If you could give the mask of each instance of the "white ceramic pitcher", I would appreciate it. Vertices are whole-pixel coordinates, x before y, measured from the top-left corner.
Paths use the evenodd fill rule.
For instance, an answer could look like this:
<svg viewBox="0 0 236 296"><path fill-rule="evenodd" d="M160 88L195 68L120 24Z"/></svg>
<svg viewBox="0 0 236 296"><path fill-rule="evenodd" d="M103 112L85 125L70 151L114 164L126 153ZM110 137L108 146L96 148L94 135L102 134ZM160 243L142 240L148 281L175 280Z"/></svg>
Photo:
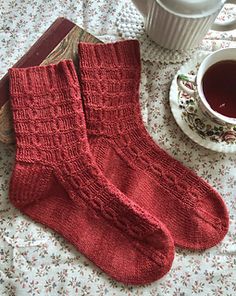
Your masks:
<svg viewBox="0 0 236 296"><path fill-rule="evenodd" d="M220 11L226 2L227 3L236 4L236 0L174 0L132 0L135 5L144 17L145 29L150 38L162 46L169 49L177 49L182 50L196 47L202 40L210 28L211 29L221 31L236 29L236 19L229 22L221 23L216 23L215 20Z"/></svg>

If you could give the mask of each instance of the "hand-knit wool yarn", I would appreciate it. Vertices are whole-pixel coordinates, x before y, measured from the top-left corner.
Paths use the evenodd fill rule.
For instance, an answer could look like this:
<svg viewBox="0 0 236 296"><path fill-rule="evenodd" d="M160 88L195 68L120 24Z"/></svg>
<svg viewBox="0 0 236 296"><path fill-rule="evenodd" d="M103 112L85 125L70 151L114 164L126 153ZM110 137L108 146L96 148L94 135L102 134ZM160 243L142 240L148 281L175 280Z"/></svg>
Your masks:
<svg viewBox="0 0 236 296"><path fill-rule="evenodd" d="M96 164L90 151L87 136L78 80L72 61L68 60L55 65L41 66L20 69L14 68L9 70L11 101L17 145L15 166L11 178L9 196L12 203L26 215L58 232L105 272L117 280L129 284L142 284L151 282L160 278L170 269L174 255L174 246L172 238L164 225L142 209L123 194L106 179Z"/></svg>
<svg viewBox="0 0 236 296"><path fill-rule="evenodd" d="M79 43L80 80L88 135L91 149L100 168L108 179L133 201L163 222L169 229L177 246L195 250L210 248L220 242L228 232L229 219L226 207L220 195L205 181L168 154L156 144L146 130L142 120L139 103L139 90L141 69L139 43L135 40L129 40L106 44L99 44Z"/></svg>

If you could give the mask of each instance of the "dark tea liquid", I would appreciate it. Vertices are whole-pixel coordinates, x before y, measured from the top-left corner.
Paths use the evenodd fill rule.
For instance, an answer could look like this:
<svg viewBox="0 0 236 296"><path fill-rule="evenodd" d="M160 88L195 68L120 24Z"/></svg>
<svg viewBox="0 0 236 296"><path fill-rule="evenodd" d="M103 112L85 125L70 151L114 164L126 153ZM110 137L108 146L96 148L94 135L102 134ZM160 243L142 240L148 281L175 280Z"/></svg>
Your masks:
<svg viewBox="0 0 236 296"><path fill-rule="evenodd" d="M230 117L236 118L236 60L227 60L221 61L216 63L209 68L205 73L202 80L202 85L204 94L206 99L213 110L225 116Z"/></svg>

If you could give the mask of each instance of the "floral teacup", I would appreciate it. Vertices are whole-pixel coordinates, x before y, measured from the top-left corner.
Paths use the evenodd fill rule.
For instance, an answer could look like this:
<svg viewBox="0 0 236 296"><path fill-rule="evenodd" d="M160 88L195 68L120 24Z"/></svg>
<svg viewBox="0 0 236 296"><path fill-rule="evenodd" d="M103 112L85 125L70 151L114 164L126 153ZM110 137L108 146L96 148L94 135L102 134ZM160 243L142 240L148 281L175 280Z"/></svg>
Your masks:
<svg viewBox="0 0 236 296"><path fill-rule="evenodd" d="M190 75L185 73L178 75L178 80L177 78L178 85L181 89L191 96L195 98L198 102L198 104L202 111L206 116L210 117L210 119L219 124L226 125L224 124L231 125L236 125L236 116L227 116L223 114L225 113L220 113L213 108L210 103L209 99L204 91L203 84L204 76L210 68L220 62L225 62L225 61L233 63L236 72L236 48L224 48L226 49L221 49L209 55L204 59L199 68L197 75ZM183 81L187 81L194 86L189 88ZM227 88L226 86L222 82L222 87ZM236 81L232 87L236 88ZM227 73L223 74L227 77ZM236 97L235 99L235 105L236 103Z"/></svg>

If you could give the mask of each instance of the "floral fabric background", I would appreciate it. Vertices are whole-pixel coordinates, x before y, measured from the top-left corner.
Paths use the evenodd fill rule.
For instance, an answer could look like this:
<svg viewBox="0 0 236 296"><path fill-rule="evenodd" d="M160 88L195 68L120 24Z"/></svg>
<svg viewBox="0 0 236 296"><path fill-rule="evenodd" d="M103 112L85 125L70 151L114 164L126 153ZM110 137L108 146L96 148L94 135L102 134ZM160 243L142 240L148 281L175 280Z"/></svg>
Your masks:
<svg viewBox="0 0 236 296"><path fill-rule="evenodd" d="M217 246L203 252L193 252L177 249L172 269L164 278L147 286L139 287L125 286L112 280L78 252L59 235L24 216L9 203L8 198L9 179L14 161L15 148L0 143L0 295L4 296L41 295L69 295L116 296L120 295L181 296L197 295L202 296L231 296L236 295L236 154L217 153L199 146L188 138L177 125L171 113L168 96L171 82L176 72L181 66L181 62L168 64L143 60L140 103L142 107L143 119L149 132L157 143L171 155L195 171L219 191L227 204L230 214L230 229L224 240ZM2 0L0 4L0 78L20 58L51 24L58 16L64 16L78 24L104 41L112 41L122 38L117 29L117 20L121 11L130 0L99 0L95 1L89 0L68 1L58 0L26 0L18 1ZM202 45L205 50L211 51L221 47L228 47L231 41L236 41L236 32L218 33L211 31L206 37ZM236 14L236 10L230 7L226 12L221 15L222 20Z"/></svg>

